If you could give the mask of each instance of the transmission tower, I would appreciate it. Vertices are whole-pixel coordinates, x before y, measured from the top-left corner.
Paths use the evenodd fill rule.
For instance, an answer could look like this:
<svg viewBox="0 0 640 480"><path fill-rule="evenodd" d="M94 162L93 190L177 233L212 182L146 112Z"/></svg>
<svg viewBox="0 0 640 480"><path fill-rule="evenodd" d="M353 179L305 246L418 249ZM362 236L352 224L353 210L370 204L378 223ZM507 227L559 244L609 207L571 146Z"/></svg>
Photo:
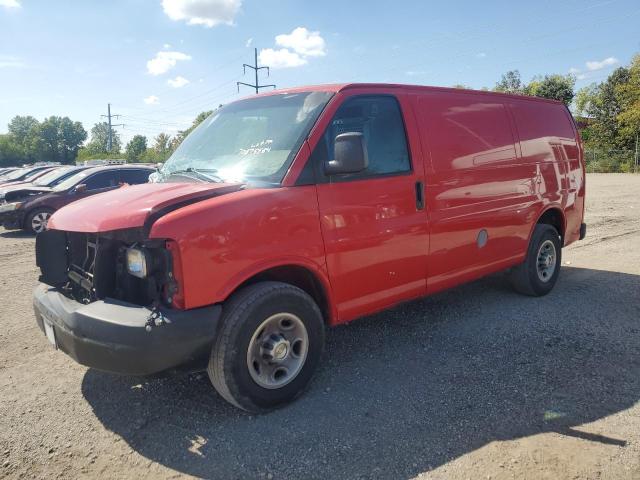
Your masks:
<svg viewBox="0 0 640 480"><path fill-rule="evenodd" d="M238 92L240 85L244 85L255 89L255 93L258 94L261 88L271 87L275 88L277 86L274 84L259 85L258 71L264 69L267 71L267 75L268 77L270 72L268 66L258 66L258 58L257 47L254 50L254 65L243 64L243 73L246 74L246 68L253 69L255 74L255 84L250 84L238 81L237 84Z"/></svg>

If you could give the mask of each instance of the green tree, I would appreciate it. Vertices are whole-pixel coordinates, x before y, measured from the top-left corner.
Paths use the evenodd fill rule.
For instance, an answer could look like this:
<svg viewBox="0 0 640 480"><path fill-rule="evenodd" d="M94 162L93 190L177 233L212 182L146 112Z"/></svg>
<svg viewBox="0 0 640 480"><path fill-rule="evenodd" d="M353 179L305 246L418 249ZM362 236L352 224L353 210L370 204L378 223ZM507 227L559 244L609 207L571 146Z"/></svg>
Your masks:
<svg viewBox="0 0 640 480"><path fill-rule="evenodd" d="M627 68L621 67L613 71L606 80L597 86L594 90L587 113L591 120L590 131L590 139L592 143L600 147L613 148L629 148L619 134L619 116L623 110L620 95L620 90L622 86L629 82L630 76L630 72Z"/></svg>
<svg viewBox="0 0 640 480"><path fill-rule="evenodd" d="M79 148L87 137L87 133L80 122L73 122L67 117L50 116L40 123L32 130L34 137L33 143L39 160L57 162L67 164L75 162Z"/></svg>
<svg viewBox="0 0 640 480"><path fill-rule="evenodd" d="M502 77L500 81L496 83L496 86L494 87L494 91L498 92L516 94L522 94L524 90L519 70L511 70L502 75Z"/></svg>
<svg viewBox="0 0 640 480"><path fill-rule="evenodd" d="M140 161L141 157L143 156L147 149L147 140L145 136L139 135L135 135L128 143L126 146L126 154L127 160L131 162L135 162Z"/></svg>
<svg viewBox="0 0 640 480"><path fill-rule="evenodd" d="M577 116L588 116L596 97L598 85L593 83L580 89L576 94L574 99L574 103L575 107L574 111Z"/></svg>
<svg viewBox="0 0 640 480"><path fill-rule="evenodd" d="M39 141L38 134L39 122L33 116L15 116L8 125L9 134L14 144L22 150L22 163L30 163L36 160L38 153L38 147Z"/></svg>
<svg viewBox="0 0 640 480"><path fill-rule="evenodd" d="M527 95L551 99L561 101L566 105L570 105L574 97L575 78L570 75L565 76L564 75L547 75L542 78L534 78L524 89L524 93Z"/></svg>
<svg viewBox="0 0 640 480"><path fill-rule="evenodd" d="M79 149L87 138L87 133L81 122L74 122L67 117L63 117L60 121L59 126L59 150L61 161L67 164L75 162Z"/></svg>
<svg viewBox="0 0 640 480"><path fill-rule="evenodd" d="M0 134L0 167L18 166L24 163L25 158L24 151L20 145L16 142L14 137L10 134Z"/></svg>
<svg viewBox="0 0 640 480"><path fill-rule="evenodd" d="M170 153L171 142L171 138L168 134L164 133L160 133L155 137L154 142L153 150L161 157L166 158Z"/></svg>
<svg viewBox="0 0 640 480"><path fill-rule="evenodd" d="M121 142L118 133L112 129L112 147L110 153L107 149L108 143L109 127L107 122L101 122L95 124L91 131L91 140L87 146L87 150L90 155L96 155L114 153L119 153L121 149Z"/></svg>
<svg viewBox="0 0 640 480"><path fill-rule="evenodd" d="M629 75L627 82L615 86L616 96L620 106L620 111L617 116L619 130L618 132L620 137L619 142L627 148L635 148L635 144L640 136L640 54L634 55L634 57L628 69Z"/></svg>
<svg viewBox="0 0 640 480"><path fill-rule="evenodd" d="M39 124L38 120L31 116L15 116L8 125L8 131L13 137L18 144L23 145L28 142L34 131Z"/></svg>

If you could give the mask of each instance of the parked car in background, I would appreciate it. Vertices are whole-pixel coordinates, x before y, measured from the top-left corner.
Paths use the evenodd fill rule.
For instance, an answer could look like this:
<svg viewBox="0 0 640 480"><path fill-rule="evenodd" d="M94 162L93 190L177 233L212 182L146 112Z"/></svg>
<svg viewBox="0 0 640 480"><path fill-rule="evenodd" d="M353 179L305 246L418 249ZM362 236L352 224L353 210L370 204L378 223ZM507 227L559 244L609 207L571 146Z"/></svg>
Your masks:
<svg viewBox="0 0 640 480"><path fill-rule="evenodd" d="M268 411L294 399L306 387L321 359L325 328L506 269L516 291L535 297L551 292L561 268L561 248L584 237L585 176L582 144L570 113L563 103L539 98L467 90L399 85L353 84L288 89L233 102L220 108L193 130L162 167L156 182L122 189L69 205L52 216L49 229L36 238L36 257L42 283L33 291L37 324L52 343L80 363L100 370L142 375L191 368L206 368L213 386L230 403L253 412Z"/></svg>
<svg viewBox="0 0 640 480"><path fill-rule="evenodd" d="M7 188L11 188L16 186L20 186L31 185L36 181L62 167L55 167L50 167L32 172L23 179L19 181L14 181L3 184L0 184L0 190Z"/></svg>
<svg viewBox="0 0 640 480"><path fill-rule="evenodd" d="M6 229L22 229L35 233L39 233L46 229L47 223L51 215L60 208L77 200L118 188L123 185L130 185L146 183L154 169L146 167L130 167L121 165L113 166L87 168L70 176L52 188L45 191L26 196L24 199L0 204L0 221Z"/></svg>
<svg viewBox="0 0 640 480"><path fill-rule="evenodd" d="M22 182L29 178L33 179L37 178L38 172L45 170L50 170L56 167L49 165L44 166L38 166L24 167L16 170L1 178L0 179L0 188L6 185L15 183Z"/></svg>
<svg viewBox="0 0 640 480"><path fill-rule="evenodd" d="M0 171L0 180L5 176L14 171L18 169L20 167L8 167L4 168L1 168Z"/></svg>
<svg viewBox="0 0 640 480"><path fill-rule="evenodd" d="M49 191L55 186L67 178L90 167L65 166L56 168L38 177L31 182L21 182L15 183L5 186L0 186L0 203L9 203L20 199L26 196Z"/></svg>

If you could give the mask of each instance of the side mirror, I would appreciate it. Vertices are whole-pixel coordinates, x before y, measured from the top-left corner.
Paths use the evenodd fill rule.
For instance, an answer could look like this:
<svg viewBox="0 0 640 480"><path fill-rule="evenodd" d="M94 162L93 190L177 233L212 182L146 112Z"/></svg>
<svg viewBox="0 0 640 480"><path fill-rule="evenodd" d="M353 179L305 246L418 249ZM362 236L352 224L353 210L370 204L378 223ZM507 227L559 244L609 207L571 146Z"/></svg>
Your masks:
<svg viewBox="0 0 640 480"><path fill-rule="evenodd" d="M87 191L87 187L86 184L79 184L74 188L72 192L75 193L83 193Z"/></svg>
<svg viewBox="0 0 640 480"><path fill-rule="evenodd" d="M325 163L325 174L330 175L356 173L363 171L368 167L368 156L363 133L357 132L347 132L336 136L334 146L334 159Z"/></svg>

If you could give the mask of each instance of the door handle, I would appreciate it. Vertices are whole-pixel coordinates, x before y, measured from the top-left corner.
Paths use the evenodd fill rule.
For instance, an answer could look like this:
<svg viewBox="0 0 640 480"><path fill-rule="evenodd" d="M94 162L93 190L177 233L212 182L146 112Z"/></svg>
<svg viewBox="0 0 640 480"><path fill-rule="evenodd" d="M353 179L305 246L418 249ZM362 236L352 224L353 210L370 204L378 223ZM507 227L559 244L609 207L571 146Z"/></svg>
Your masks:
<svg viewBox="0 0 640 480"><path fill-rule="evenodd" d="M423 210L425 206L424 195L424 185L422 181L417 181L415 184L416 206L416 210Z"/></svg>

